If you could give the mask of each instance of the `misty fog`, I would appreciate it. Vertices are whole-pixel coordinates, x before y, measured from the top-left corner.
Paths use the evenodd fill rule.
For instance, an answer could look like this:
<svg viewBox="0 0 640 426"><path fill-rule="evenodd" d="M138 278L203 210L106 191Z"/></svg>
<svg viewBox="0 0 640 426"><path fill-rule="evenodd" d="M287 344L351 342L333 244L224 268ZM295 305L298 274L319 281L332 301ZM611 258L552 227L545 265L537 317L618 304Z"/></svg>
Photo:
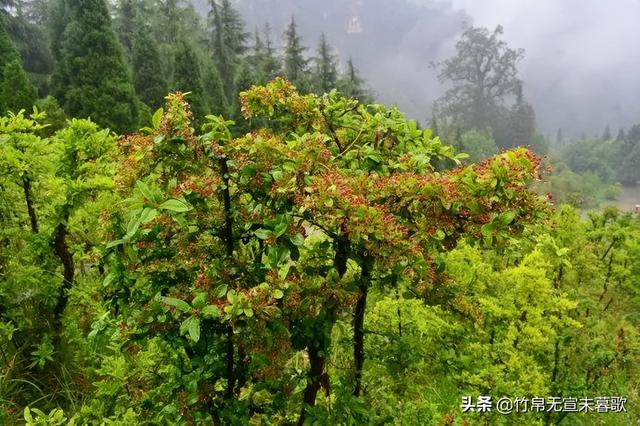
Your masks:
<svg viewBox="0 0 640 426"><path fill-rule="evenodd" d="M494 28L498 23L504 27L504 38L511 47L526 49L525 59L518 65L526 96L534 106L540 131L552 136L561 126L567 135L600 135L607 124L614 130L632 125L640 116L640 104L636 103L640 90L640 81L636 72L640 67L640 53L636 46L640 33L637 18L640 14L640 0L622 0L614 3L594 0L542 1L474 0L437 1L433 0L337 0L315 1L273 0L235 0L249 29L262 26L267 19L273 28L274 40L281 41L280 36L291 16L295 15L306 46L313 52L321 31L325 33L342 58L351 57L377 95L377 101L396 104L409 115L423 123L430 121L432 102L445 91L436 78L437 72L429 63L442 61L454 52L454 46L462 31L463 22ZM200 0L195 2L200 11L207 11L206 2Z"/></svg>

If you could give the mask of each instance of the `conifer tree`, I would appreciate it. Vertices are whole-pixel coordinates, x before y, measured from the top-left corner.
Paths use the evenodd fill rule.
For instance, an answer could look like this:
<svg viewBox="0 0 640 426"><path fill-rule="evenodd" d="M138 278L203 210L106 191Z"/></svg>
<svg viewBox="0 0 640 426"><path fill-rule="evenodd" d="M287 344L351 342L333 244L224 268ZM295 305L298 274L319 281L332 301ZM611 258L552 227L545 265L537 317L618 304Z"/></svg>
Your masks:
<svg viewBox="0 0 640 426"><path fill-rule="evenodd" d="M246 50L246 42L249 36L244 30L244 24L240 15L233 7L229 0L223 0L219 2L215 0L210 0L211 9L209 15L210 41L211 49L213 53L213 57L223 84L225 95L228 100L236 103L237 91L235 83L241 56Z"/></svg>
<svg viewBox="0 0 640 426"><path fill-rule="evenodd" d="M175 52L174 65L174 77L173 90L177 90L183 92L191 92L187 99L191 105L192 110L197 120L202 119L209 111L209 107L206 100L200 61L192 45L189 41L182 39Z"/></svg>
<svg viewBox="0 0 640 426"><path fill-rule="evenodd" d="M603 133L602 138L604 140L610 140L612 137L610 128L609 124L607 124Z"/></svg>
<svg viewBox="0 0 640 426"><path fill-rule="evenodd" d="M303 56L306 49L302 44L302 38L298 35L296 22L293 16L289 25L284 34L285 41L284 60L284 73L287 79L299 86L303 79L304 74L307 68L307 59Z"/></svg>
<svg viewBox="0 0 640 426"><path fill-rule="evenodd" d="M255 77L255 83L260 84L264 84L270 81L278 75L281 71L281 66L270 37L271 29L267 21L262 31L262 33L257 27L254 34L254 40L253 53L247 60L254 70ZM260 36L264 35L264 39Z"/></svg>
<svg viewBox="0 0 640 426"><path fill-rule="evenodd" d="M204 63L204 78L203 76L206 97L210 108L210 112L215 115L227 115L229 106L223 88L223 82L215 65L210 60Z"/></svg>
<svg viewBox="0 0 640 426"><path fill-rule="evenodd" d="M161 56L157 46L150 34L150 29L143 27L136 31L133 41L132 59L132 63L135 91L140 100L154 110L162 106L165 97L169 91L168 86L163 70L161 60Z"/></svg>
<svg viewBox="0 0 640 426"><path fill-rule="evenodd" d="M65 29L69 22L69 12L67 4L67 0L50 0L48 7L48 27L51 51L56 61L60 60L61 54L61 46Z"/></svg>
<svg viewBox="0 0 640 426"><path fill-rule="evenodd" d="M264 50L262 58L261 73L267 81L271 81L282 72L282 66L275 49L271 37L271 27L268 21L266 21L263 29L264 41Z"/></svg>
<svg viewBox="0 0 640 426"><path fill-rule="evenodd" d="M137 6L139 2L135 0L120 0L117 5L117 10L114 24L114 28L122 45L125 56L129 61L132 61L135 39L137 35L136 26L137 20L136 18L138 10Z"/></svg>
<svg viewBox="0 0 640 426"><path fill-rule="evenodd" d="M0 85L0 112L8 111L17 112L23 109L29 111L32 109L37 97L37 92L21 65L18 59L14 59L4 67L2 83Z"/></svg>
<svg viewBox="0 0 640 426"><path fill-rule="evenodd" d="M138 122L138 107L131 78L123 57L122 50L111 27L111 20L104 0L68 0L69 23L65 29L61 45L60 54L52 80L53 95L58 99L65 112L76 117L89 117L98 124L120 133L133 130Z"/></svg>
<svg viewBox="0 0 640 426"><path fill-rule="evenodd" d="M8 34L5 30L4 17L0 14L0 113L4 113L7 109L16 112L22 109L30 110L36 99L37 95L35 88L28 78L22 67L19 55Z"/></svg>
<svg viewBox="0 0 640 426"><path fill-rule="evenodd" d="M5 66L15 60L19 59L18 53L5 28L4 18L2 14L0 14L0 80L1 82L3 70Z"/></svg>
<svg viewBox="0 0 640 426"><path fill-rule="evenodd" d="M336 88L338 75L337 68L337 57L332 53L332 49L327 40L326 35L322 33L319 40L317 51L317 55L314 59L315 63L315 77L316 89L321 93L327 93Z"/></svg>
<svg viewBox="0 0 640 426"><path fill-rule="evenodd" d="M355 67L351 58L348 58L346 72L340 77L339 86L340 90L345 96L357 99L362 103L370 103L372 97L368 90L364 86L364 81ZM435 115L433 121L435 124Z"/></svg>

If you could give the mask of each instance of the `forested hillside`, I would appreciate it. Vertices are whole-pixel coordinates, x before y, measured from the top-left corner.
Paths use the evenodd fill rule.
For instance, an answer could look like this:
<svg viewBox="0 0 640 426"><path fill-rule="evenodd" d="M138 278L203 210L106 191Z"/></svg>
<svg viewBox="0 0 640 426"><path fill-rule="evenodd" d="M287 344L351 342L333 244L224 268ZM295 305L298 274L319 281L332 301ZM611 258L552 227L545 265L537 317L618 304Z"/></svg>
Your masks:
<svg viewBox="0 0 640 426"><path fill-rule="evenodd" d="M295 15L283 29L267 23L251 32L230 0L210 0L206 15L187 2L168 0L0 0L0 424L55 425L352 425L357 424L438 425L623 425L640 423L640 219L637 212L599 206L640 181L640 125L595 139L542 136L517 67L526 53L503 41L503 28L462 27L453 57L434 65L445 90L423 126L394 107L380 104L347 52L336 52L325 33L312 42L302 39Z"/></svg>

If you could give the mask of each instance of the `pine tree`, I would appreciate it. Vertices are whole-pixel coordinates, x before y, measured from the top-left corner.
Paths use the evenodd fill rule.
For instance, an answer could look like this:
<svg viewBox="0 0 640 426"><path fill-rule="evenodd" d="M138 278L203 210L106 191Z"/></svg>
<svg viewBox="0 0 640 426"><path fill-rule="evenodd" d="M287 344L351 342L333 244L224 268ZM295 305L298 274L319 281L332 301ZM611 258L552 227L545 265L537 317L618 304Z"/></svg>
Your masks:
<svg viewBox="0 0 640 426"><path fill-rule="evenodd" d="M319 93L327 93L336 88L338 75L337 68L338 61L336 56L332 53L332 49L327 40L326 35L322 33L318 44L317 55L314 59L315 63L315 84Z"/></svg>
<svg viewBox="0 0 640 426"><path fill-rule="evenodd" d="M302 38L298 35L296 23L293 16L289 25L284 34L285 42L284 61L284 73L287 79L299 86L300 86L307 68L308 60L303 56L306 49L302 44Z"/></svg>
<svg viewBox="0 0 640 426"><path fill-rule="evenodd" d="M355 67L351 57L347 62L347 68L345 74L340 78L339 85L340 91L346 96L356 99L363 103L370 103L372 96L368 90L364 86L364 81L360 76L358 71ZM435 124L435 114L432 121Z"/></svg>
<svg viewBox="0 0 640 426"><path fill-rule="evenodd" d="M61 57L61 48L64 32L69 22L69 10L67 4L67 0L50 0L48 7L48 27L51 51L56 61L59 61Z"/></svg>
<svg viewBox="0 0 640 426"><path fill-rule="evenodd" d="M271 40L270 35L271 30L268 21L262 31L256 28L254 34L254 43L252 47L252 53L246 59L247 64L252 68L254 76L252 82L256 84L265 84L275 78L281 71L281 67Z"/></svg>
<svg viewBox="0 0 640 426"><path fill-rule="evenodd" d="M89 117L99 125L121 133L133 130L138 122L138 107L131 78L123 57L122 50L112 29L110 17L104 0L68 0L69 23L65 31L61 45L60 55L52 81L53 94L59 101L66 113L76 117Z"/></svg>
<svg viewBox="0 0 640 426"><path fill-rule="evenodd" d="M4 67L15 60L19 60L19 56L17 51L6 30L4 20L4 16L0 13L0 80L2 79L2 75Z"/></svg>
<svg viewBox="0 0 640 426"><path fill-rule="evenodd" d="M612 137L610 129L610 126L607 124L603 133L602 138L604 140L610 140Z"/></svg>
<svg viewBox="0 0 640 426"><path fill-rule="evenodd" d="M620 128L616 138L616 141L620 141L618 142L624 141L626 137L624 128Z"/></svg>
<svg viewBox="0 0 640 426"><path fill-rule="evenodd" d="M8 110L16 113L22 109L31 111L37 97L37 92L21 65L18 59L14 59L4 67L2 83L0 85L0 97L2 104L0 112L5 112L2 110Z"/></svg>
<svg viewBox="0 0 640 426"><path fill-rule="evenodd" d="M138 13L138 1L134 0L120 0L117 5L115 22L114 23L114 29L120 41L124 51L125 56L131 63L133 55L134 44L137 33L136 28L138 21L136 17Z"/></svg>
<svg viewBox="0 0 640 426"><path fill-rule="evenodd" d="M219 74L216 66L211 61L205 62L204 79L205 93L207 97L208 104L210 108L210 112L215 115L221 115L225 116L229 115L229 109L228 102L224 93L223 82Z"/></svg>
<svg viewBox="0 0 640 426"><path fill-rule="evenodd" d="M264 50L261 65L261 75L265 78L266 82L270 81L280 74L282 73L282 66L272 42L271 37L271 27L268 21L266 21L263 29L264 41Z"/></svg>
<svg viewBox="0 0 640 426"><path fill-rule="evenodd" d="M191 92L187 99L197 120L201 120L209 111L209 107L205 97L205 92L201 69L200 61L191 43L186 40L182 40L179 44L175 52L174 65L174 77L173 90L178 90L184 92Z"/></svg>
<svg viewBox="0 0 640 426"><path fill-rule="evenodd" d="M0 113L10 110L16 112L22 109L30 110L37 96L35 87L32 85L22 67L19 55L8 34L5 29L4 21L5 17L0 14Z"/></svg>
<svg viewBox="0 0 640 426"><path fill-rule="evenodd" d="M132 63L135 91L141 101L154 110L160 107L164 102L164 98L169 91L167 81L164 75L162 66L160 53L156 44L150 34L150 28L146 27L141 27L135 34L133 41L132 59Z"/></svg>
<svg viewBox="0 0 640 426"><path fill-rule="evenodd" d="M246 42L249 36L244 30L244 24L240 15L232 6L230 0L223 0L219 3L215 0L210 0L211 9L209 14L210 44L213 54L213 58L218 68L219 74L222 80L226 99L236 104L237 92L235 81L240 61L240 57L246 50Z"/></svg>

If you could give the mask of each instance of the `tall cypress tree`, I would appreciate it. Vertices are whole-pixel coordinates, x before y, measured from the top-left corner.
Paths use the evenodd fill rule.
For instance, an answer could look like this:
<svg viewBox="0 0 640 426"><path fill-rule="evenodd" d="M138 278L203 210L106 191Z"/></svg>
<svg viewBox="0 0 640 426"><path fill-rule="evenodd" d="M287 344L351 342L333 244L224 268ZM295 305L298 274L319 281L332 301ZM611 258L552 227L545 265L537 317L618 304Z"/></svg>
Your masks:
<svg viewBox="0 0 640 426"><path fill-rule="evenodd" d="M164 98L167 94L169 90L167 81L164 75L160 53L157 46L150 33L150 28L144 26L139 24L139 28L135 33L133 40L132 51L132 63L135 91L141 101L154 110L160 107L164 102Z"/></svg>
<svg viewBox="0 0 640 426"><path fill-rule="evenodd" d="M136 25L138 20L136 19L138 10L138 1L134 0L120 0L117 5L114 27L123 48L125 56L128 60L132 62L135 39L137 35Z"/></svg>
<svg viewBox="0 0 640 426"><path fill-rule="evenodd" d="M284 34L285 41L284 62L284 73L287 78L295 84L300 86L302 82L304 74L306 71L308 62L304 55L306 49L302 44L302 38L298 35L296 22L294 17L292 17L289 25Z"/></svg>
<svg viewBox="0 0 640 426"><path fill-rule="evenodd" d="M255 75L255 83L260 84L264 84L270 81L281 73L281 66L271 39L271 28L267 21L262 31L263 39L261 36L261 32L256 28L254 39L253 53L249 59L250 65L253 66Z"/></svg>
<svg viewBox="0 0 640 426"><path fill-rule="evenodd" d="M365 83L358 71L355 67L351 58L348 59L346 71L339 80L339 89L344 95L358 100L363 103L369 103L372 99L372 95L365 87ZM435 124L435 117L433 117L433 121Z"/></svg>
<svg viewBox="0 0 640 426"><path fill-rule="evenodd" d="M48 16L48 26L51 51L56 61L59 61L61 57L61 49L64 33L65 30L69 22L69 12L67 4L67 0L50 0L47 10Z"/></svg>
<svg viewBox="0 0 640 426"><path fill-rule="evenodd" d="M316 90L320 93L326 93L337 87L337 79L338 75L337 68L337 57L332 53L332 49L328 42L324 33L322 33L318 44L317 55L314 59L315 63L315 82Z"/></svg>
<svg viewBox="0 0 640 426"><path fill-rule="evenodd" d="M181 40L175 53L174 66L174 80L173 89L185 92L191 92L187 99L197 120L201 120L209 111L209 107L206 100L200 61L191 43L186 40Z"/></svg>
<svg viewBox="0 0 640 426"><path fill-rule="evenodd" d="M225 116L229 115L229 109L228 102L224 93L223 82L219 74L217 67L210 61L205 62L204 75L204 85L208 103L212 114Z"/></svg>
<svg viewBox="0 0 640 426"><path fill-rule="evenodd" d="M133 130L138 122L138 107L129 71L124 61L121 47L111 26L111 20L104 0L67 0L69 23L65 29L60 48L60 54L52 80L52 93L60 102L66 113L78 117L89 117L102 127L108 127L117 132L125 132Z"/></svg>
<svg viewBox="0 0 640 426"><path fill-rule="evenodd" d="M35 88L28 78L21 64L20 57L8 34L5 29L4 16L0 12L0 113L10 110L16 112L22 109L30 110L36 99L37 93Z"/></svg>
<svg viewBox="0 0 640 426"><path fill-rule="evenodd" d="M222 0L220 3L215 0L210 0L211 9L209 15L210 41L211 49L213 53L213 58L218 68L219 74L223 82L224 89L227 100L237 104L237 88L235 83L240 63L240 57L247 49L246 44L249 34L244 31L244 24L240 15L233 7L229 0Z"/></svg>
<svg viewBox="0 0 640 426"><path fill-rule="evenodd" d="M6 65L14 61L19 59L19 55L6 30L5 24L4 20L6 19L0 11L0 81L2 78L2 74L4 69Z"/></svg>
<svg viewBox="0 0 640 426"><path fill-rule="evenodd" d="M7 110L17 112L22 109L29 111L32 109L37 97L37 92L21 65L19 59L15 59L4 67L2 82L0 84L0 114Z"/></svg>

